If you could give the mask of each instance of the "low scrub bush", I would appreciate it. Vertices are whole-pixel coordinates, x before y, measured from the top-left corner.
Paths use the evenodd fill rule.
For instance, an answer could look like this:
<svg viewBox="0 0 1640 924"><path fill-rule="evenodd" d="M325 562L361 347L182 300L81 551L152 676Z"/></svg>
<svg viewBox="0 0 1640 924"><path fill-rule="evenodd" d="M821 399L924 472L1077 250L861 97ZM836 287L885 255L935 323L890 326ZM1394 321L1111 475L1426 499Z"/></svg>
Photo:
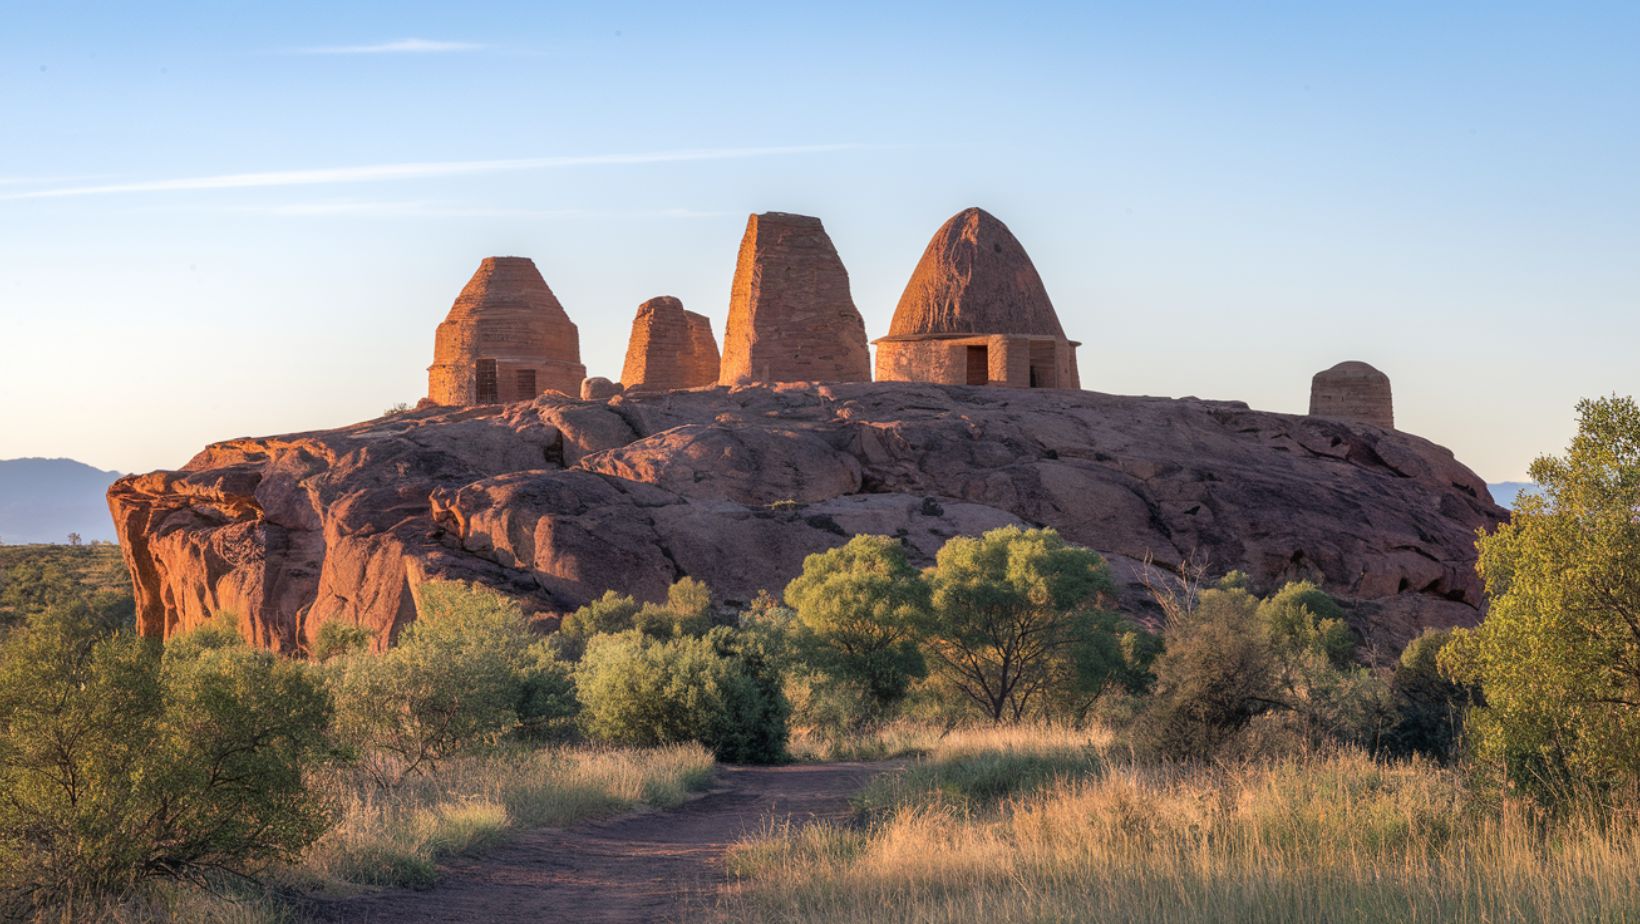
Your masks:
<svg viewBox="0 0 1640 924"><path fill-rule="evenodd" d="M787 705L779 688L779 679L753 640L721 627L702 637L683 636L659 640L636 630L594 637L576 669L575 680L583 711L580 721L587 734L597 740L628 745L657 745L698 740L722 759L741 762L768 762L784 757Z"/></svg>
<svg viewBox="0 0 1640 924"><path fill-rule="evenodd" d="M0 646L0 814L0 886L14 913L117 898L156 878L201 881L215 871L246 873L294 856L321 834L327 820L322 805L305 791L303 777L324 755L330 699L307 665L247 647L230 623L222 620L175 639L167 649L124 633L107 634L96 613L78 604L39 613Z"/></svg>
<svg viewBox="0 0 1640 924"><path fill-rule="evenodd" d="M420 613L394 646L379 654L362 651L330 661L336 702L337 740L355 752L362 767L382 786L398 785L408 776L425 772L457 753L495 744L521 729L542 734L566 722L576 709L568 670L545 641L536 636L517 605L497 594L456 583L429 582L420 589Z"/></svg>

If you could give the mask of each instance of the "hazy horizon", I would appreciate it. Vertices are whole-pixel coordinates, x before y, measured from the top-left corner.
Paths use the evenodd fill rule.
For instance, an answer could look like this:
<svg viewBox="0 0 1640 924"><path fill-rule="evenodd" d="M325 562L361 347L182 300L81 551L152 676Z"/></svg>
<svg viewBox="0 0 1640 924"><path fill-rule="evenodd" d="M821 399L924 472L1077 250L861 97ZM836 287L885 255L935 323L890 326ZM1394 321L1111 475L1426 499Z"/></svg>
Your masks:
<svg viewBox="0 0 1640 924"><path fill-rule="evenodd" d="M883 335L901 289L934 229L959 208L978 204L1007 222L1034 259L1079 354L1084 387L1104 392L1240 399L1259 409L1303 413L1311 374L1348 358L1369 361L1392 377L1400 428L1443 444L1490 482L1521 480L1532 457L1565 447L1578 398L1636 391L1633 345L1640 340L1640 121L1639 7L1609 4L1318 9L1297 3L1239 12L1208 5L992 4L673 7L629 2L577 10L521 4L472 9L424 3L245 7L168 3L149 6L14 9L0 38L0 118L23 143L0 149L0 316L9 346L0 379L8 404L0 457L64 457L123 472L178 467L209 441L344 425L424 395L435 327L483 256L531 256L578 325L588 374L617 378L636 305L653 295L675 294L722 333L737 245L748 213L774 210L819 215L842 256L870 335Z"/></svg>

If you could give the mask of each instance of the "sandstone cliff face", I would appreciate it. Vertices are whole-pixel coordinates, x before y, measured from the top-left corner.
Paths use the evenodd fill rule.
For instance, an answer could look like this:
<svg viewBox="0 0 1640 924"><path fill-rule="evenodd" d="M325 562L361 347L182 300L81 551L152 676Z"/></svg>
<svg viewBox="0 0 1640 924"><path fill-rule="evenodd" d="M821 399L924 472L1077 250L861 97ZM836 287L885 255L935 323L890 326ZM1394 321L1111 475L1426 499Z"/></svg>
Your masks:
<svg viewBox="0 0 1640 924"><path fill-rule="evenodd" d="M110 488L110 504L135 581L141 632L167 636L223 609L243 615L264 646L300 651L324 622L340 619L370 628L382 644L414 617L417 587L434 577L478 581L514 596L535 613L562 613L613 587L656 600L679 575L702 579L729 605L784 587L806 556L866 531L901 536L925 563L946 538L1011 523L1048 524L1111 559L1128 605L1142 614L1141 562L1150 555L1164 568L1195 551L1218 571L1242 568L1260 589L1307 577L1357 605L1358 627L1381 646L1399 645L1421 626L1473 623L1482 595L1473 571L1473 533L1504 518L1479 478L1440 447L1414 436L1332 420L1255 411L1234 403L954 386L858 383L845 385L720 388L587 402L553 395L507 406L425 409L335 430L214 444L179 471L126 477Z"/></svg>
<svg viewBox="0 0 1640 924"><path fill-rule="evenodd" d="M731 385L758 382L844 382L871 380L869 347L862 319L852 299L846 270L818 218L782 213L752 214L739 251L721 357L720 384Z"/></svg>

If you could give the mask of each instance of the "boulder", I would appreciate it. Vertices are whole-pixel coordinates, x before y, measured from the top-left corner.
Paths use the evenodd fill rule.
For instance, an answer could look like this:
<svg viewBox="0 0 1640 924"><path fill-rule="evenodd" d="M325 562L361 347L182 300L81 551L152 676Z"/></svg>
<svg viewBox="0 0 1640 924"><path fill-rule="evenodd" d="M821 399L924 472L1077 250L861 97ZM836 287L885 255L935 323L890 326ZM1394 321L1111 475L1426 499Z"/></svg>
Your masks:
<svg viewBox="0 0 1640 924"><path fill-rule="evenodd" d="M580 396L583 400L604 401L624 392L623 383L613 382L603 377L589 377L582 381L579 392Z"/></svg>

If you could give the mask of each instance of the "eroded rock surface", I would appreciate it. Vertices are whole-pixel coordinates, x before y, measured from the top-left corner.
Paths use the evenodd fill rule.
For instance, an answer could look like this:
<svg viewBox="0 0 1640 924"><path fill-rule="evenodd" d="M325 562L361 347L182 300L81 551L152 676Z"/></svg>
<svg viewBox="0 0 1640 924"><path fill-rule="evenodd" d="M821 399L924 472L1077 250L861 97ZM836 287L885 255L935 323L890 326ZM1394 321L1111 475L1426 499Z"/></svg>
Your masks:
<svg viewBox="0 0 1640 924"><path fill-rule="evenodd" d="M945 539L1011 523L1050 525L1111 559L1127 607L1143 614L1142 562L1150 555L1164 569L1194 552L1219 572L1239 567L1264 591L1287 579L1311 578L1354 605L1358 625L1373 643L1398 646L1422 626L1473 623L1482 597L1474 572L1473 533L1504 518L1479 478L1444 449L1419 437L1335 420L1254 411L1235 403L937 385L859 383L718 388L587 401L552 395L506 406L426 409L334 430L214 444L179 471L129 476L110 488L110 504L135 581L141 632L167 636L223 609L244 615L261 645L302 650L325 621L344 620L371 628L381 644L414 617L416 589L428 579L451 578L491 585L540 615L561 614L612 587L655 600L681 575L704 580L727 606L785 587L808 555L866 532L901 536L925 564Z"/></svg>

